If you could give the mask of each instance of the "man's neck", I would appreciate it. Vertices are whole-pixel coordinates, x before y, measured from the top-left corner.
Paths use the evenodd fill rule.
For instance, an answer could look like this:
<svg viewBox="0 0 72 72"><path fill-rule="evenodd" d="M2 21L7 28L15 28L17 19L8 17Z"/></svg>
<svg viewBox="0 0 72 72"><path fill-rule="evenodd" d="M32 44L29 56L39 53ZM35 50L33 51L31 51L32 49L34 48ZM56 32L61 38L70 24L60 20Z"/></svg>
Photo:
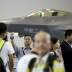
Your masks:
<svg viewBox="0 0 72 72"><path fill-rule="evenodd" d="M30 46L29 45L25 45L26 48L30 48Z"/></svg>

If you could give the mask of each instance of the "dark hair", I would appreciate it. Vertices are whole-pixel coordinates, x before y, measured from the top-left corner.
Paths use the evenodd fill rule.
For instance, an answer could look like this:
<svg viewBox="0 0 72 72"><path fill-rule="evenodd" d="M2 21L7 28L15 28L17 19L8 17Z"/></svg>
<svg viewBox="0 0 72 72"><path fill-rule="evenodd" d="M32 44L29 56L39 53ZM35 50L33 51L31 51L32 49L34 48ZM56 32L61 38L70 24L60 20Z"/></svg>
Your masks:
<svg viewBox="0 0 72 72"><path fill-rule="evenodd" d="M59 38L53 37L52 36L51 41L54 45L55 44L57 43L58 39Z"/></svg>
<svg viewBox="0 0 72 72"><path fill-rule="evenodd" d="M7 34L5 38L3 38L3 40L8 41Z"/></svg>
<svg viewBox="0 0 72 72"><path fill-rule="evenodd" d="M28 36L32 38L33 39L31 34L25 34L24 37L25 38Z"/></svg>
<svg viewBox="0 0 72 72"><path fill-rule="evenodd" d="M0 35L5 32L7 31L7 27L5 23L0 23Z"/></svg>
<svg viewBox="0 0 72 72"><path fill-rule="evenodd" d="M65 38L66 38L72 34L72 29L68 30L66 30L65 33Z"/></svg>
<svg viewBox="0 0 72 72"><path fill-rule="evenodd" d="M26 34L24 35L25 37L28 36L32 37L32 35L30 34Z"/></svg>

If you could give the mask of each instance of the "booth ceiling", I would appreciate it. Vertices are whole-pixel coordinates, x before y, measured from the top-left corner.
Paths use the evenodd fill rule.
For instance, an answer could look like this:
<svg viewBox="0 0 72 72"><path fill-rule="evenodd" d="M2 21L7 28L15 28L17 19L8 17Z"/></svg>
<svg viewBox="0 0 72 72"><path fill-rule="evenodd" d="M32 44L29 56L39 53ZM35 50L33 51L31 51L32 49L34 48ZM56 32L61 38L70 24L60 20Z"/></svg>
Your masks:
<svg viewBox="0 0 72 72"><path fill-rule="evenodd" d="M0 0L0 19L9 19L19 17L25 16L29 14L33 11L39 9L52 9L61 10L69 12L72 12L72 0Z"/></svg>

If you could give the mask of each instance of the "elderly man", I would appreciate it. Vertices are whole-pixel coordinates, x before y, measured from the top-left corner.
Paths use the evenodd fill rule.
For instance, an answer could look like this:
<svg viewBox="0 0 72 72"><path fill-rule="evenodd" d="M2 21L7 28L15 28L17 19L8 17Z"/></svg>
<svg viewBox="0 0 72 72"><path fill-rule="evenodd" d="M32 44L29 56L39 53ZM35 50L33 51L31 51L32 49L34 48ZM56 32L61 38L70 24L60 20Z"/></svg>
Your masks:
<svg viewBox="0 0 72 72"><path fill-rule="evenodd" d="M58 63L56 60L57 57L56 57L52 51L50 54L50 48L51 48L50 44L51 46L50 42L51 44L50 39L50 34L49 34L45 32L38 32L35 36L34 40L35 40L34 44L34 48L32 49L32 53L29 54L24 56L19 62L17 68L17 72L65 72L63 71L59 71L58 69L60 68L57 67L57 71L56 71L55 67L52 67L56 65L51 63L54 63L52 62Z"/></svg>

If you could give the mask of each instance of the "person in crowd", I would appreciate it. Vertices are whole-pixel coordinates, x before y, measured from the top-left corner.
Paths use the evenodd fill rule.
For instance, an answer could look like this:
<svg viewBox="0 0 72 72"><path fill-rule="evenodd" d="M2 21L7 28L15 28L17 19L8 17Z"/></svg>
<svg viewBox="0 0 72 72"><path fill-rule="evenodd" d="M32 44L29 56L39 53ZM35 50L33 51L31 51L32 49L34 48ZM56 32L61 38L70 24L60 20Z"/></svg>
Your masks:
<svg viewBox="0 0 72 72"><path fill-rule="evenodd" d="M72 53L72 46L71 48L72 40L72 29L68 30L66 30L65 33L64 37L65 35L65 39L66 40L62 41L61 46L62 55L64 60L64 64L65 66L66 72L72 72L72 57L71 59Z"/></svg>
<svg viewBox="0 0 72 72"><path fill-rule="evenodd" d="M34 40L34 48L33 48L31 53L27 55L26 55L20 59L20 60L17 67L17 72L64 72L64 70L60 68L64 68L63 67L59 68L60 66L59 61L57 59L56 55L54 55L54 52L50 52L51 46L50 34L45 32L39 32L37 33L36 34Z"/></svg>
<svg viewBox="0 0 72 72"><path fill-rule="evenodd" d="M59 60L63 62L62 53L61 53L60 40L58 38L54 37L52 37L51 40L51 47L52 49L51 50L55 52L55 53L58 57Z"/></svg>
<svg viewBox="0 0 72 72"><path fill-rule="evenodd" d="M11 43L6 40L7 32L7 27L5 23L0 23L0 44L1 42L0 47L2 45L1 51L0 52L0 56L2 59L4 63L5 69L6 67L6 72L12 72L13 66L13 58L14 50L11 44ZM3 42L3 46L2 44Z"/></svg>
<svg viewBox="0 0 72 72"><path fill-rule="evenodd" d="M31 47L32 41L32 37L28 35L27 34L24 38L24 46L25 44L24 53L26 54L30 53L32 48Z"/></svg>
<svg viewBox="0 0 72 72"><path fill-rule="evenodd" d="M18 60L25 55L29 53L30 53L32 48L31 49L32 40L31 36L27 35L24 37L24 44L25 46L20 48L16 47L13 40L14 38L12 36L11 41L15 51L16 56Z"/></svg>
<svg viewBox="0 0 72 72"><path fill-rule="evenodd" d="M52 37L51 40L51 48L53 49L51 49L55 54L58 58L58 59L61 63L61 65L62 63L64 67L64 63L61 51L60 42L58 38L54 37Z"/></svg>
<svg viewBox="0 0 72 72"><path fill-rule="evenodd" d="M60 48L60 42L58 38L54 37L52 37L51 40L51 46L52 50L55 50Z"/></svg>

